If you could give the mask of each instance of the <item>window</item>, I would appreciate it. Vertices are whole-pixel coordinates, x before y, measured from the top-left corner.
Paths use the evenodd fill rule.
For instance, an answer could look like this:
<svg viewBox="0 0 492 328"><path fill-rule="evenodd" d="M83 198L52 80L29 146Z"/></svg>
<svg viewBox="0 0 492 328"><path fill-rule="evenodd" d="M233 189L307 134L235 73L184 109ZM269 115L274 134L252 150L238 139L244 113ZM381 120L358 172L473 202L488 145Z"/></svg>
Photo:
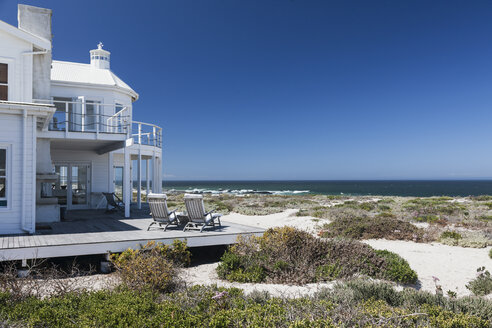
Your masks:
<svg viewBox="0 0 492 328"><path fill-rule="evenodd" d="M3 63L0 63L0 100L8 100L8 65Z"/></svg>
<svg viewBox="0 0 492 328"><path fill-rule="evenodd" d="M3 207L7 207L7 168L8 170L7 163L7 149L5 148L0 148L0 208Z"/></svg>

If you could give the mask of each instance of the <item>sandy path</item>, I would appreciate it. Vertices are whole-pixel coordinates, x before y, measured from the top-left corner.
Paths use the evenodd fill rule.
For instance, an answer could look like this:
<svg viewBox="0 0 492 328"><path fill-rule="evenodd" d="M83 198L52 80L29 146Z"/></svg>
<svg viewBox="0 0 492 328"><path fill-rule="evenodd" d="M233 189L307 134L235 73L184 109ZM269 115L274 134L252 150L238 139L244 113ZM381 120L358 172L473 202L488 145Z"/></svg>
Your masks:
<svg viewBox="0 0 492 328"><path fill-rule="evenodd" d="M364 242L377 249L385 249L397 253L409 262L411 268L417 272L421 285L421 289L432 292L435 292L435 286L432 276L439 278L439 282L445 294L449 290L455 291L460 296L469 295L470 291L465 286L468 282L476 277L476 269L484 265L490 272L492 269L492 260L488 257L488 253L491 247L481 249L450 246L437 243L428 244L405 241L391 241L379 239L377 240L368 240Z"/></svg>
<svg viewBox="0 0 492 328"><path fill-rule="evenodd" d="M323 288L333 286L334 282L308 284L300 286L294 285L270 284L240 283L230 282L219 279L215 270L218 264L219 263L209 263L183 269L183 273L182 277L186 277L186 282L191 285L216 285L220 287L232 288L233 287L243 289L246 295L254 291L265 291L269 292L271 296L280 297L288 297L290 298L311 295Z"/></svg>
<svg viewBox="0 0 492 328"><path fill-rule="evenodd" d="M236 213L231 213L223 217L223 221L225 221L268 229L269 228L284 226L290 226L313 233L317 230L317 225L330 221L318 219L313 217L299 217L295 214L300 210L294 209L288 209L283 212L274 214L259 216L249 216Z"/></svg>

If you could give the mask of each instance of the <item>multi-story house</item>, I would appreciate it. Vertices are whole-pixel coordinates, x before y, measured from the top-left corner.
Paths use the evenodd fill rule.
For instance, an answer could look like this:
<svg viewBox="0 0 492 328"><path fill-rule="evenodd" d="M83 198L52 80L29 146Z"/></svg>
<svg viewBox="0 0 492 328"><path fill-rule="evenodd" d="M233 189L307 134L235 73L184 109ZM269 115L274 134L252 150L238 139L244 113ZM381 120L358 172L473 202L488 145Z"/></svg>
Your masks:
<svg viewBox="0 0 492 328"><path fill-rule="evenodd" d="M88 53L90 63L80 63L52 60L51 10L24 5L18 5L18 27L12 26L0 20L0 234L34 233L38 224L60 221L66 210L104 208L107 204L102 192L121 192L125 205L125 215L130 216L130 205L133 193L132 185L136 182L139 207L141 189L161 192L162 152L162 129L155 125L135 121L136 114L133 110L133 103L138 100L138 94L110 69L111 54L100 45ZM132 176L137 176L136 181L132 182Z"/></svg>

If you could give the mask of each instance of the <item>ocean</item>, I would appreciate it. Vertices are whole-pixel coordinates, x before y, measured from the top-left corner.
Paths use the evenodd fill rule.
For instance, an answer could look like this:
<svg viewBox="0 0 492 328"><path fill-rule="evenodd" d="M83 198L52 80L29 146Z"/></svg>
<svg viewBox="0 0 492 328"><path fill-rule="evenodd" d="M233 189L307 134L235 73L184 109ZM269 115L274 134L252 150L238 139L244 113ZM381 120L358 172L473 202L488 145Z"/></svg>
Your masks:
<svg viewBox="0 0 492 328"><path fill-rule="evenodd" d="M440 196L472 196L492 194L492 180L383 180L371 181L367 180L357 181L353 180L343 181L335 181L163 181L163 190L168 191L181 191L218 194L222 193L237 194L272 194L276 195L311 194L338 195L370 195L393 196L413 196L417 197Z"/></svg>

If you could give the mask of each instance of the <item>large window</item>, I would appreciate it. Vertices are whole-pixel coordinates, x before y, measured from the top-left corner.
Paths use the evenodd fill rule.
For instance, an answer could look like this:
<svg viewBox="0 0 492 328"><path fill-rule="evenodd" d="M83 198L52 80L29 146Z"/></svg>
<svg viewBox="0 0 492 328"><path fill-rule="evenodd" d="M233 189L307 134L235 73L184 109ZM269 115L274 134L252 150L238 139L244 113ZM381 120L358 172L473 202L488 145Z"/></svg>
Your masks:
<svg viewBox="0 0 492 328"><path fill-rule="evenodd" d="M7 178L8 180L7 173L8 168L7 165L7 149L5 148L0 148L0 208L3 207L7 207L8 203L7 198Z"/></svg>
<svg viewBox="0 0 492 328"><path fill-rule="evenodd" d="M3 63L0 63L0 100L8 100L8 65Z"/></svg>

